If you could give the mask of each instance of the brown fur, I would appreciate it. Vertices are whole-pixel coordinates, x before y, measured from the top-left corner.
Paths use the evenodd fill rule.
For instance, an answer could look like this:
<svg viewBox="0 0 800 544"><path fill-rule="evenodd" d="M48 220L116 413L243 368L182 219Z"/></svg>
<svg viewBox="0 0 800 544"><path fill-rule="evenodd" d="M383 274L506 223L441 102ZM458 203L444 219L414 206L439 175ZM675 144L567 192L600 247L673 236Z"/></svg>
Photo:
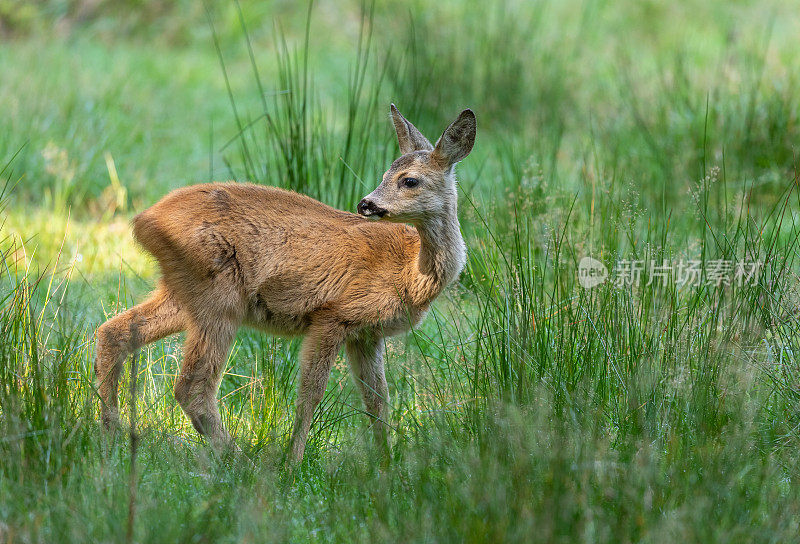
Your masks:
<svg viewBox="0 0 800 544"><path fill-rule="evenodd" d="M97 331L96 370L105 426L118 422L117 383L124 358L138 347L183 330L187 331L182 368L175 384L175 396L196 429L215 443L227 443L230 439L221 422L216 399L226 357L237 329L244 324L281 335L304 335L296 419L292 440L291 459L301 460L314 411L323 396L333 362L343 344L380 445L388 445L384 421L388 394L382 359L383 336L406 331L422 319L432 300L458 275L466 258L457 220L453 164L468 154L475 136L474 114L467 109L440 139L442 145L435 148L391 106L403 156L387 171L380 186L360 204L380 211L388 221L377 222L327 206L307 196L276 188L234 183L203 184L175 190L133 219L134 238L157 259L163 276L153 295L146 301L104 323ZM410 176L421 180L419 188L403 189L403 179ZM416 135L412 143L407 130Z"/></svg>

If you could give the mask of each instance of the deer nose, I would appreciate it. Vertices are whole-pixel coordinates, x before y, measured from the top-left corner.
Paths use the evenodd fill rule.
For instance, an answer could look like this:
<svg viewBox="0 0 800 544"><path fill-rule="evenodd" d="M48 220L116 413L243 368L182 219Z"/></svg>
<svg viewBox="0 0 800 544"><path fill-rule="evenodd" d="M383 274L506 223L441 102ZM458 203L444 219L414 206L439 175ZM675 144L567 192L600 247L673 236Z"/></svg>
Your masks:
<svg viewBox="0 0 800 544"><path fill-rule="evenodd" d="M379 207L374 204L370 199L364 198L359 203L357 207L358 213L363 216L370 216L375 215L381 217L387 213L387 210Z"/></svg>

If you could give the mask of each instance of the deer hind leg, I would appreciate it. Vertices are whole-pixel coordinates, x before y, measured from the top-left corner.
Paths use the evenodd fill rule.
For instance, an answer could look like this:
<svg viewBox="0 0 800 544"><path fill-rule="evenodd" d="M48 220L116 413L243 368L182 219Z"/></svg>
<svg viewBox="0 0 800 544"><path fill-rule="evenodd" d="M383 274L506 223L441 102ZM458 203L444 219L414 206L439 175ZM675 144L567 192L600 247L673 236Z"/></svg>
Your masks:
<svg viewBox="0 0 800 544"><path fill-rule="evenodd" d="M110 319L99 327L96 334L96 348L95 371L101 403L101 417L105 428L111 428L119 423L118 400L118 382L125 358L138 348L184 329L187 315L167 289L161 284L148 300Z"/></svg>
<svg viewBox="0 0 800 544"><path fill-rule="evenodd" d="M301 349L300 374L300 380L296 405L296 411L294 427L292 437L290 459L292 463L297 463L302 460L315 409L322 400L330 374L331 369L341 346L344 335L340 327L334 324L312 324L307 333Z"/></svg>
<svg viewBox="0 0 800 544"><path fill-rule="evenodd" d="M372 427L376 443L384 452L388 453L388 436L386 423L388 399L388 388L386 380L383 359L383 342L381 337L373 332L369 332L349 339L345 342L345 348L354 378L360 390L367 413L372 421Z"/></svg>
<svg viewBox="0 0 800 544"><path fill-rule="evenodd" d="M174 388L175 397L197 431L208 439L214 446L229 446L232 442L229 434L223 426L216 397L221 381L229 349L238 327L234 324L220 317L216 322L201 324L193 322L187 327L187 335L184 347L184 360Z"/></svg>

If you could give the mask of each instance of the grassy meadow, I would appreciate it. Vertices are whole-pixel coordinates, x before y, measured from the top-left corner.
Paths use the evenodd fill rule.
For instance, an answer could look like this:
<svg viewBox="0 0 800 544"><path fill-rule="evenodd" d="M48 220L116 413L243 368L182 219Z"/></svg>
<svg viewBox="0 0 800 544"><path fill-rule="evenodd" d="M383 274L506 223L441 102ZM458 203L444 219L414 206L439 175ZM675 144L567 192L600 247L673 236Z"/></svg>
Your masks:
<svg viewBox="0 0 800 544"><path fill-rule="evenodd" d="M0 542L791 542L800 540L800 63L797 53L800 16L794 1L614 2L601 0L465 2L253 2L0 0L0 516ZM293 416L299 343L242 329L231 351L219 396L224 420L244 452L219 456L192 430L171 393L181 358L180 335L141 349L137 370L137 425L140 436L134 465L128 433L103 434L93 379L94 331L105 319L143 299L157 280L156 263L133 243L128 222L171 189L199 182L232 179L288 187L352 212L399 152L387 109L391 101L432 140L467 106L477 112L478 136L473 152L459 167L459 216L470 257L461 278L437 300L424 323L412 333L387 340L386 363L390 394L391 460L383 469L342 353L312 427L305 461L292 473L284 465ZM583 257L598 259L618 279L624 262L642 262L641 281L607 281L588 290L578 280ZM121 385L123 421L130 408L127 362ZM679 262L701 270L694 283L679 275ZM741 279L736 273L757 262L759 273ZM730 267L725 280L714 279L722 262Z"/></svg>

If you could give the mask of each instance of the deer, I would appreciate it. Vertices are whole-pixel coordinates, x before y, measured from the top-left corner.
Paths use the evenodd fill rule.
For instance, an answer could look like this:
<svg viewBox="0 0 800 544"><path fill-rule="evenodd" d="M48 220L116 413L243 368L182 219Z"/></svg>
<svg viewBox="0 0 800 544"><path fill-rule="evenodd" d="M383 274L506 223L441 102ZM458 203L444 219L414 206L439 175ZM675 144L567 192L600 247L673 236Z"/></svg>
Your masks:
<svg viewBox="0 0 800 544"><path fill-rule="evenodd" d="M323 398L332 367L343 346L377 444L389 452L387 413L389 395L383 359L385 338L406 332L421 323L433 300L460 275L467 257L458 219L455 168L473 149L477 127L475 114L469 108L461 112L434 145L391 104L390 111L401 154L383 175L380 185L358 203L356 214L334 208L305 195L275 187L235 182L198 184L176 189L132 219L133 238L157 260L161 275L149 299L109 319L97 328L95 370L103 426L108 430L119 426L118 384L125 358L140 347L185 330L181 367L174 384L174 396L195 430L212 445L236 447L220 416L217 397L230 348L239 327L246 326L281 336L302 336L295 416L287 459L292 465L302 461L315 409Z"/></svg>

